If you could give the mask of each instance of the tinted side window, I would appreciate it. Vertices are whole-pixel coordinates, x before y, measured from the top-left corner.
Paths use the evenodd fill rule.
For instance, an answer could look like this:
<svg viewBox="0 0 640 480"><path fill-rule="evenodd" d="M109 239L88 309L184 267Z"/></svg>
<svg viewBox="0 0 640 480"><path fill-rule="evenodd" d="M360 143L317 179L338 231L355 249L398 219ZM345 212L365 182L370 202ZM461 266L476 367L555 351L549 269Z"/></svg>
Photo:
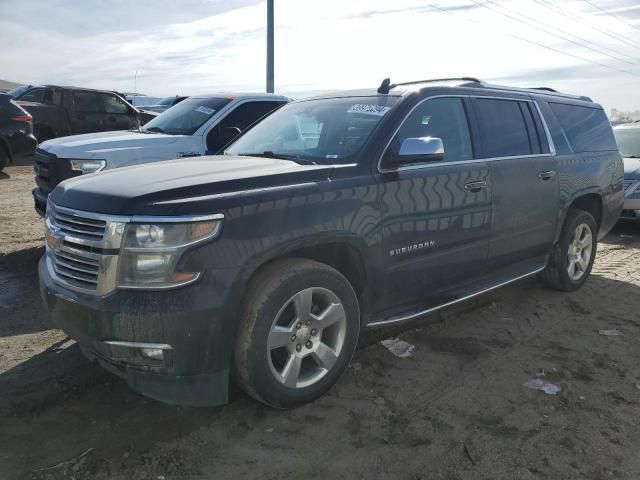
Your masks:
<svg viewBox="0 0 640 480"><path fill-rule="evenodd" d="M542 112L546 124L549 130L555 149L557 155L565 155L573 153L569 144L569 142L556 117L546 102L539 102L538 104Z"/></svg>
<svg viewBox="0 0 640 480"><path fill-rule="evenodd" d="M38 89L33 89L26 92L23 96L18 99L22 101L40 102L40 104L43 100L44 90L43 88L36 88Z"/></svg>
<svg viewBox="0 0 640 480"><path fill-rule="evenodd" d="M523 113L520 102L511 100L489 99L476 98L475 103L475 108L483 149L481 158L502 157L528 155L534 153Z"/></svg>
<svg viewBox="0 0 640 480"><path fill-rule="evenodd" d="M98 107L97 96L94 92L73 92L73 98L76 111L81 112L98 112L100 111Z"/></svg>
<svg viewBox="0 0 640 480"><path fill-rule="evenodd" d="M618 149L617 147L610 124L606 115L602 109L575 105L555 103L550 102L549 105L559 122L574 152L606 151Z"/></svg>
<svg viewBox="0 0 640 480"><path fill-rule="evenodd" d="M449 97L442 97L428 100L418 105L402 124L390 146L390 152L398 152L403 141L408 138L425 137L439 137L443 142L445 153L444 161L455 161L473 159L472 145L464 103L461 98Z"/></svg>
<svg viewBox="0 0 640 480"><path fill-rule="evenodd" d="M120 99L114 95L106 94L99 94L99 96L105 112L115 114L128 114L128 109L125 103Z"/></svg>
<svg viewBox="0 0 640 480"><path fill-rule="evenodd" d="M243 103L233 110L214 127L207 137L207 150L210 152L217 152L250 126L261 118L285 103L266 101L256 101Z"/></svg>

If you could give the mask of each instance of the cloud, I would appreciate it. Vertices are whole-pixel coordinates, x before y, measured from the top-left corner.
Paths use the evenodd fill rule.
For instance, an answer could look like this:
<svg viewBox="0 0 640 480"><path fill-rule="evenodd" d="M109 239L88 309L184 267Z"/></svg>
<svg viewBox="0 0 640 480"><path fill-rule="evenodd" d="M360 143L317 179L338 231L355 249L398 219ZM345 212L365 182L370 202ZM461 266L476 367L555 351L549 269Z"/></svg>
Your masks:
<svg viewBox="0 0 640 480"><path fill-rule="evenodd" d="M630 87L638 78L580 60L576 56L618 68L633 67L512 20L503 15L467 1L379 0L322 0L276 0L276 87L280 92L304 96L305 92L376 86L387 76L397 81L448 76L468 75L526 85L547 84L580 92L585 89L605 103L630 102L640 108L637 88ZM0 44L12 46L0 50L1 77L25 82L67 84L132 91L137 70L137 89L153 95L193 94L206 92L263 90L265 75L265 3L249 0L207 0L114 2L46 0L34 0L26 10L15 0L0 0ZM514 15L521 14L537 19L552 28L590 40L607 51L639 58L632 47L530 0L508 0L501 2ZM562 7L599 26L640 43L637 31L612 17L596 15L586 2L571 2ZM631 21L639 9L634 0L616 2L617 14ZM606 9L614 4L596 0ZM450 14L430 7L446 8Z"/></svg>

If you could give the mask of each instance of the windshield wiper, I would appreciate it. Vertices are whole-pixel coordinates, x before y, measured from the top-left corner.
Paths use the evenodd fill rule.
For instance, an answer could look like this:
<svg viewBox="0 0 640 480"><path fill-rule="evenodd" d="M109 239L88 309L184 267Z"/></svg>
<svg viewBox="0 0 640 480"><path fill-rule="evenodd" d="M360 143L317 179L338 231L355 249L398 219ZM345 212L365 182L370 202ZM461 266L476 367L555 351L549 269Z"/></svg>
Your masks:
<svg viewBox="0 0 640 480"><path fill-rule="evenodd" d="M317 165L317 163L311 160L302 158L298 155L294 155L279 153L275 153L272 151L265 151L261 153L242 153L238 155L243 156L251 156L256 157L278 159L289 160L294 161L300 164L307 165Z"/></svg>
<svg viewBox="0 0 640 480"><path fill-rule="evenodd" d="M626 158L640 158L640 155L624 155L624 154L622 155Z"/></svg>
<svg viewBox="0 0 640 480"><path fill-rule="evenodd" d="M161 128L159 127L157 127L153 126L155 127L145 128L144 127L143 131L150 132L155 132L165 134L167 134L167 132Z"/></svg>

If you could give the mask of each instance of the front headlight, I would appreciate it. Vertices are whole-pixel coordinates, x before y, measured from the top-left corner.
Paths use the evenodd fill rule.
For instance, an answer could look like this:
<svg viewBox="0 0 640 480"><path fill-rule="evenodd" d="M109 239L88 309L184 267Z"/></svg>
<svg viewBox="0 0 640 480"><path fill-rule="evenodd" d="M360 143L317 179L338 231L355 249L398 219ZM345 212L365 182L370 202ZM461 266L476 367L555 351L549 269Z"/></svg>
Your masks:
<svg viewBox="0 0 640 480"><path fill-rule="evenodd" d="M83 174L95 173L100 171L106 167L106 160L87 160L71 159L71 169L74 171L80 172Z"/></svg>
<svg viewBox="0 0 640 480"><path fill-rule="evenodd" d="M122 252L119 265L119 278L118 287L123 288L148 288L162 289L178 287L196 281L202 272L179 272L175 270L182 255L189 247L214 238L219 234L222 223L222 215L216 215L211 218L195 221L181 223L160 221L152 223L129 223L125 233Z"/></svg>

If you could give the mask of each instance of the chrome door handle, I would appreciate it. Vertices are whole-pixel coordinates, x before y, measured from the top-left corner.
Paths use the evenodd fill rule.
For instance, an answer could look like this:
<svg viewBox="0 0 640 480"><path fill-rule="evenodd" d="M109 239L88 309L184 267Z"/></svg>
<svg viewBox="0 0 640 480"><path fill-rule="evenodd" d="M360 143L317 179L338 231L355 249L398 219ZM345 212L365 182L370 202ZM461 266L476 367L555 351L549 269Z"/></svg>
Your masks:
<svg viewBox="0 0 640 480"><path fill-rule="evenodd" d="M477 181L475 182L470 182L465 184L464 187L465 190L471 192L475 193L479 192L488 188L488 183L485 181Z"/></svg>
<svg viewBox="0 0 640 480"><path fill-rule="evenodd" d="M543 171L545 172L540 172L538 175L539 178L544 181L552 179L555 177L556 173L555 171Z"/></svg>

